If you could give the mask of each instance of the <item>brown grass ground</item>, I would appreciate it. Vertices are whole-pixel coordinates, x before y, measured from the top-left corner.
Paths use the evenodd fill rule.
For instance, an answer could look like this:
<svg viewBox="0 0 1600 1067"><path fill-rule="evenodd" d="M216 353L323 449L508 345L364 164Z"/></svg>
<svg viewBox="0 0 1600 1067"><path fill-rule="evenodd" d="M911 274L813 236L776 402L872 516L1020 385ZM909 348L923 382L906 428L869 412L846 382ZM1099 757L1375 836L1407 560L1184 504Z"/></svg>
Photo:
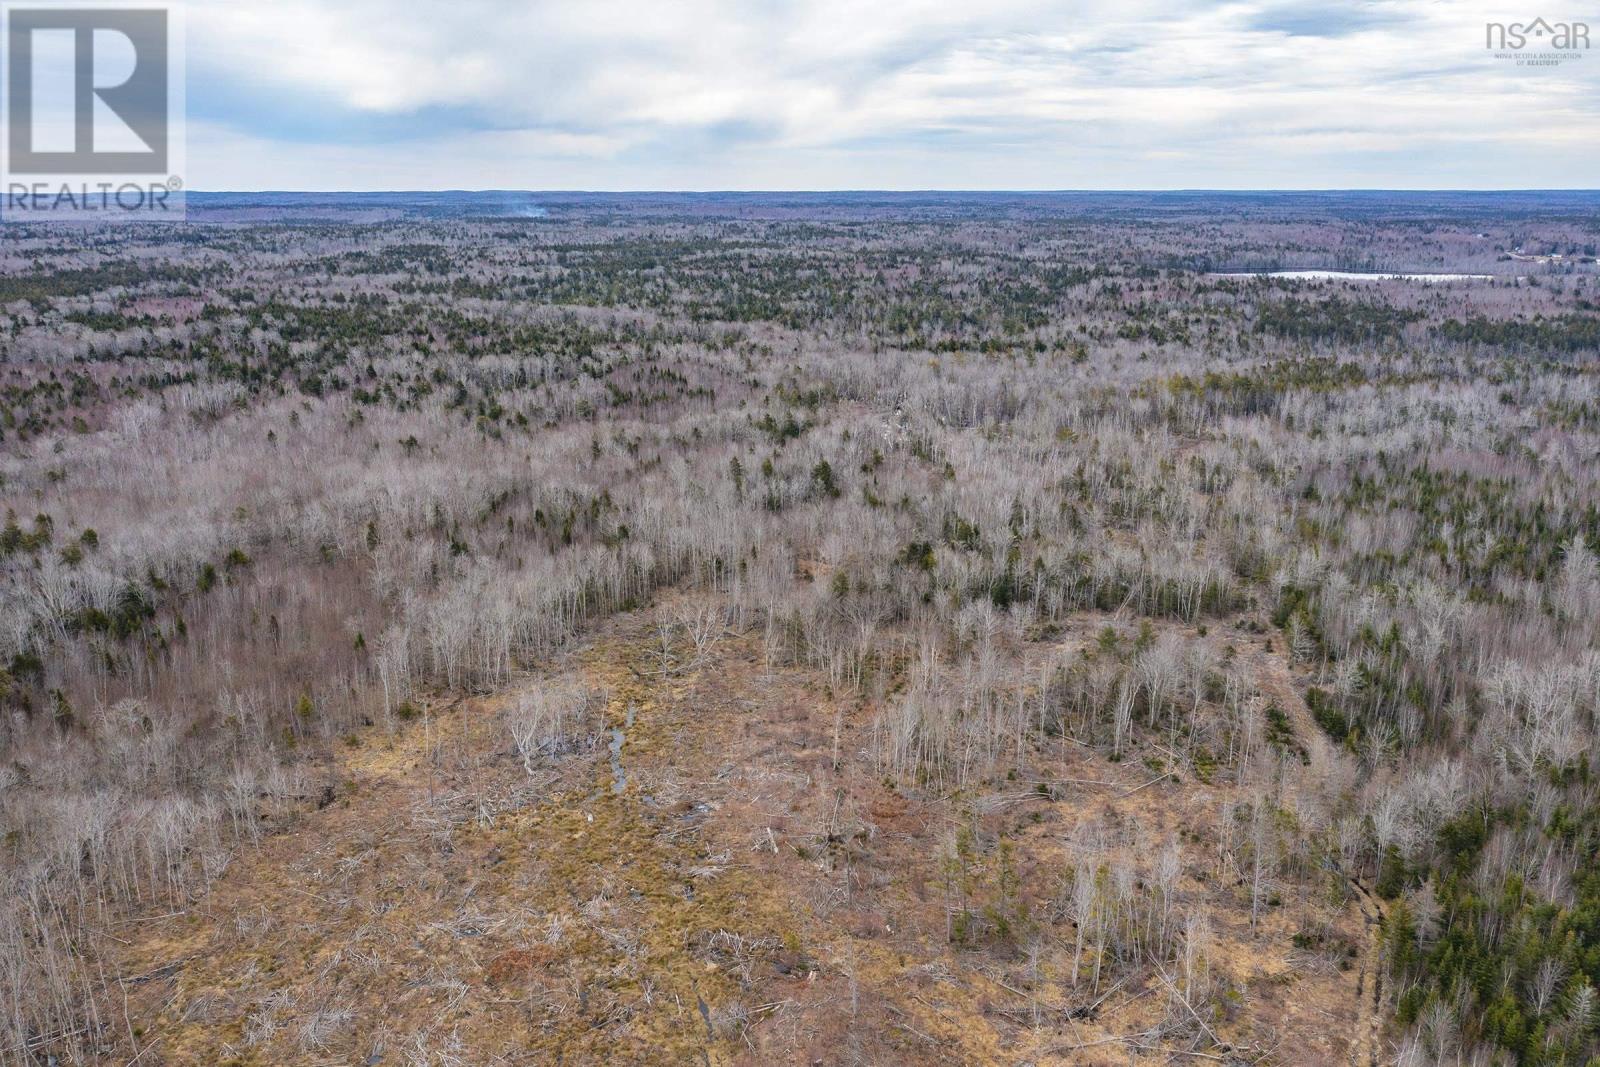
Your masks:
<svg viewBox="0 0 1600 1067"><path fill-rule="evenodd" d="M1360 1027L1356 966L1293 945L1296 930L1329 929L1334 944L1368 945L1357 910L1319 886L1291 892L1250 931L1248 897L1215 861L1217 812L1237 787L1182 775L1158 781L1137 758L1116 764L1068 743L1036 757L1044 792L1015 781L946 798L889 787L870 756L871 704L829 699L819 671L765 667L758 637L728 635L702 663L663 673L648 616L615 618L561 668L582 684L605 690L604 725L624 728L625 789L614 793L610 755L603 742L528 775L496 714L515 692L465 700L389 735L375 728L342 753L340 797L244 852L190 910L128 926L118 967L140 1064L1008 1063L1109 1065L1174 1062L1348 1063ZM1216 994L1196 1022L1151 967L1091 987L1070 977L1074 933L1059 904L1072 872L1068 836L1089 821L1131 850L1182 842L1181 905L1206 905L1214 933L1206 958ZM1010 841L1026 934L952 946L942 853L957 823L972 826L979 842ZM973 879L990 885L999 853L980 850Z"/></svg>

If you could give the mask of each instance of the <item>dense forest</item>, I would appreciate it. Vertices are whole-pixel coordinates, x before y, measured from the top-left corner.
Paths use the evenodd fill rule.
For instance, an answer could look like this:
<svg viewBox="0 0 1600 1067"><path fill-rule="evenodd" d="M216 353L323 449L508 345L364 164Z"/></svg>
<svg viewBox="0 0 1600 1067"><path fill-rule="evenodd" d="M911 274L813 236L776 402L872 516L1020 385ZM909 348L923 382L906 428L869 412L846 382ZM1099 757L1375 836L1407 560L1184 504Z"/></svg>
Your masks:
<svg viewBox="0 0 1600 1067"><path fill-rule="evenodd" d="M1579 197L1436 197L548 198L522 218L491 202L197 198L187 225L7 231L0 272L0 1063L207 1062L157 1044L161 974L129 975L124 955L151 917L201 913L252 854L348 804L348 753L432 734L459 700L522 693L480 717L521 807L477 804L461 823L494 827L530 805L559 813L554 776L609 772L646 680L688 678L748 641L764 678L809 679L799 701L826 708L818 791L931 812L897 871L887 829L747 830L755 845L868 898L891 931L916 862L940 921L895 951L1028 994L989 1023L1010 1062L1330 1062L1277 1035L1250 954L1276 955L1323 979L1336 1055L1373 1063L1583 1065L1600 1055L1600 215ZM290 1000L235 995L228 1053L237 1063L362 1062L368 1035L354 1008L274 1030ZM797 935L745 936L720 917L681 951L814 972L858 1020L872 972ZM710 1063L773 1056L786 1012L752 995L686 1013ZM839 1063L973 1059L891 1004ZM530 1062L449 1050L449 1024L396 1036L386 1063ZM611 688L553 680L586 647L639 656ZM1141 810L1115 825L1082 797L1115 776ZM591 1028L641 1026L655 1002L644 978L610 976L644 999ZM427 782L434 817L461 797ZM1139 991L1125 1023L1095 1016ZM1369 276L1273 277L1298 268Z"/></svg>

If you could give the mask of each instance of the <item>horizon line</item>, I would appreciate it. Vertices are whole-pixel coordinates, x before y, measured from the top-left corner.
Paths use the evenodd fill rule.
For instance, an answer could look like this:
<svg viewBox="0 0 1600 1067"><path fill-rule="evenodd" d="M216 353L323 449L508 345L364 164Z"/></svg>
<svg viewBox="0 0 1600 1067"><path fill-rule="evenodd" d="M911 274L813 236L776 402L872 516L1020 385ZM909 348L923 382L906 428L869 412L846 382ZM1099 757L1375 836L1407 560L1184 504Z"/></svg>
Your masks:
<svg viewBox="0 0 1600 1067"><path fill-rule="evenodd" d="M1186 187L1162 188L1116 187L1052 188L819 188L770 189L758 188L656 189L646 188L624 189L567 188L560 189L489 187L474 189L455 187L448 188L314 189L309 188L187 189L185 195L208 196L235 195L472 195L509 194L526 195L697 196L846 195L1002 195L1031 196L1113 194L1163 195L1236 194L1310 195L1315 194L1471 194L1488 195L1514 193L1565 194L1600 194L1600 187L1382 187L1354 186L1346 187Z"/></svg>

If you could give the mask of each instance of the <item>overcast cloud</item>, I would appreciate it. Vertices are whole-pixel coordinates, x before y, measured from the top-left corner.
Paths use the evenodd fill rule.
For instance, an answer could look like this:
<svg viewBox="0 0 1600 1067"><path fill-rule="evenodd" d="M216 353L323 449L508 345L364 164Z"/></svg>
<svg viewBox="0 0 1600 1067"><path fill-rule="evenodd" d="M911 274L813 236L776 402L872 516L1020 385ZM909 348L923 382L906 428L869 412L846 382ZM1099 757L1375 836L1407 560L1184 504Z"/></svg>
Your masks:
<svg viewBox="0 0 1600 1067"><path fill-rule="evenodd" d="M965 4L891 0L514 3L492 0L277 0L270 4L189 0L189 184L210 189L566 188L570 189L1592 187L1600 168L1600 52L1552 69L1518 67L1485 51L1485 21L1584 19L1586 12L1419 0L1328 5L1275 2L1191 3L989 1Z"/></svg>

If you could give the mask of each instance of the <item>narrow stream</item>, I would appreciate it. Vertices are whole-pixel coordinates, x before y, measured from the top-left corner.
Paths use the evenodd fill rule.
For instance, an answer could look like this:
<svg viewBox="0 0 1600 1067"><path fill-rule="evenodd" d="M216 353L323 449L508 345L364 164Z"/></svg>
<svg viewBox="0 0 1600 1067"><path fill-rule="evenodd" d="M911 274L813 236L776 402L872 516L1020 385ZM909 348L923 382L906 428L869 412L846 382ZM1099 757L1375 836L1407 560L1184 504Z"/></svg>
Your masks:
<svg viewBox="0 0 1600 1067"><path fill-rule="evenodd" d="M612 727L609 747L611 768L613 775L612 792L619 795L626 789L627 777L621 761L621 754L625 739L625 728L632 728L635 716L635 707L631 702L626 709L624 727Z"/></svg>

